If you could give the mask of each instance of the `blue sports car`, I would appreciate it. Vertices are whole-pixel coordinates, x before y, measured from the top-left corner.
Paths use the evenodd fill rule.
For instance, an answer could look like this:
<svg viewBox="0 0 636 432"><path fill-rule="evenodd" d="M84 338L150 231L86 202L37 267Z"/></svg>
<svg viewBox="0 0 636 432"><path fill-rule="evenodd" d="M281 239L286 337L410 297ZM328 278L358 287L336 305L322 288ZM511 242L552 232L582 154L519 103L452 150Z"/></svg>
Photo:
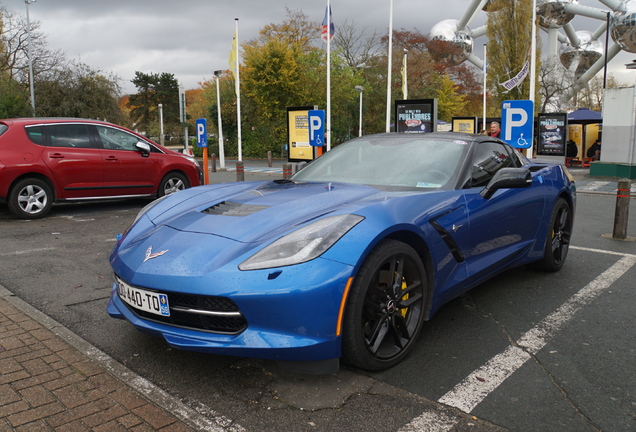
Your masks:
<svg viewBox="0 0 636 432"><path fill-rule="evenodd" d="M572 232L575 203L575 185L569 172L562 165L533 163L503 141L485 136L452 133L382 134L357 138L334 148L285 180L227 183L193 188L163 197L145 207L117 243L109 260L116 277L107 311L112 317L126 319L142 331L162 336L172 347L219 354L289 361L317 362L336 369L340 358L357 367L372 370L387 369L402 360L412 348L424 323L445 303L504 270L528 263L548 271L557 271L564 265Z"/></svg>

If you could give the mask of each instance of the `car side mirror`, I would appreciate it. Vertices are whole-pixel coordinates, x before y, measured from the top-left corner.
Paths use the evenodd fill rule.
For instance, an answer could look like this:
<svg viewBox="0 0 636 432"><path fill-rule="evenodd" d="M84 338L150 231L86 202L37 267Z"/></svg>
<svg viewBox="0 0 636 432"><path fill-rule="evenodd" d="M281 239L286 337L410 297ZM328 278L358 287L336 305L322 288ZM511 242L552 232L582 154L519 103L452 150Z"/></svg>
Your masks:
<svg viewBox="0 0 636 432"><path fill-rule="evenodd" d="M529 187L532 183L532 177L529 169L525 168L503 168L497 171L493 177L480 193L483 198L490 199L496 191L500 189Z"/></svg>
<svg viewBox="0 0 636 432"><path fill-rule="evenodd" d="M138 141L135 145L135 148L141 152L143 156L147 156L151 151L151 146L147 143L142 141Z"/></svg>

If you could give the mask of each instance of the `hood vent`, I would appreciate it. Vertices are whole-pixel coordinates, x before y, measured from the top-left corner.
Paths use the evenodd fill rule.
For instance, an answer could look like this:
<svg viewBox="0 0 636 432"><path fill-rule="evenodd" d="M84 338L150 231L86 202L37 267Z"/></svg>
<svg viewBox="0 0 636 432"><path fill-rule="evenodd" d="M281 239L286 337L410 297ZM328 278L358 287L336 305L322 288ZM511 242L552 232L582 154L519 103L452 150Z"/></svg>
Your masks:
<svg viewBox="0 0 636 432"><path fill-rule="evenodd" d="M228 216L242 217L251 215L265 209L269 208L269 206L244 204L229 201L225 201L208 208L202 212L206 214Z"/></svg>

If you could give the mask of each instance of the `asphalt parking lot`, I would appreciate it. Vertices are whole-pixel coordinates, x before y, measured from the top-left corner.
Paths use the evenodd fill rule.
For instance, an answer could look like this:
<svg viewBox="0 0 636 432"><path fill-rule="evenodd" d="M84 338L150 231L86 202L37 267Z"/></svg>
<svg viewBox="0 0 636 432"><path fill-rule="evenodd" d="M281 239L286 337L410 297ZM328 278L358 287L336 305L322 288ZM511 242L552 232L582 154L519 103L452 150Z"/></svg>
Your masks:
<svg viewBox="0 0 636 432"><path fill-rule="evenodd" d="M579 175L580 185L598 184L579 193L574 235L567 265L557 274L547 274L524 268L509 271L444 306L425 327L416 351L400 365L386 372L369 374L343 365L337 375L295 375L270 362L193 353L171 349L161 340L137 332L127 322L110 319L104 311L113 281L107 259L117 233L123 232L146 200L56 206L46 220L20 221L12 218L5 207L0 206L0 285L97 348L96 362L105 356L156 386L190 410L181 421L190 425L209 424L200 430L289 431L440 431L445 430L478 431L504 430L519 431L630 431L636 429L636 337L636 323L633 319L636 242L611 239L615 196L600 187L612 183ZM278 177L278 173L246 170L246 180ZM212 182L234 181L234 172L211 173ZM636 210L632 201L628 235L636 236Z"/></svg>

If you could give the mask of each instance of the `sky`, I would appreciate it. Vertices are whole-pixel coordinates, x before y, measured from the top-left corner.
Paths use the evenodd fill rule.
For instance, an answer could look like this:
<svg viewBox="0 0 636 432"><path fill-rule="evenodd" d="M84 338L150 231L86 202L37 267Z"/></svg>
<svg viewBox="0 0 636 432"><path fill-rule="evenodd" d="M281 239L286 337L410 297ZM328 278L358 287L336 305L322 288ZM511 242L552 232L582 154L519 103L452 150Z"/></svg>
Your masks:
<svg viewBox="0 0 636 432"><path fill-rule="evenodd" d="M40 21L40 29L45 35L50 49L64 51L68 60L79 60L92 68L119 76L124 93L135 93L135 88L131 82L136 71L147 73L171 73L187 89L197 88L201 82L211 79L213 70L228 68L228 59L235 27L235 18L239 19L239 42L254 39L266 24L281 23L287 18L287 10L302 10L309 18L318 22L322 21L327 1L305 0L110 0L33 0L29 7L30 21ZM426 35L434 25L441 20L462 18L474 0L393 0L393 29L418 30ZM331 0L334 24L347 20L355 23L358 29L366 28L369 35L375 32L386 34L389 28L390 0ZM610 62L609 69L622 82L634 83L633 71L627 72L624 65L636 58L636 54L622 52ZM576 17L572 22L576 30L594 30L600 23L589 18ZM26 15L25 0L0 0L0 4L21 14ZM479 11L469 27L474 29L486 23L486 12ZM486 37L474 39L474 53L481 58ZM608 9L598 0L580 0L580 4L605 10Z"/></svg>

